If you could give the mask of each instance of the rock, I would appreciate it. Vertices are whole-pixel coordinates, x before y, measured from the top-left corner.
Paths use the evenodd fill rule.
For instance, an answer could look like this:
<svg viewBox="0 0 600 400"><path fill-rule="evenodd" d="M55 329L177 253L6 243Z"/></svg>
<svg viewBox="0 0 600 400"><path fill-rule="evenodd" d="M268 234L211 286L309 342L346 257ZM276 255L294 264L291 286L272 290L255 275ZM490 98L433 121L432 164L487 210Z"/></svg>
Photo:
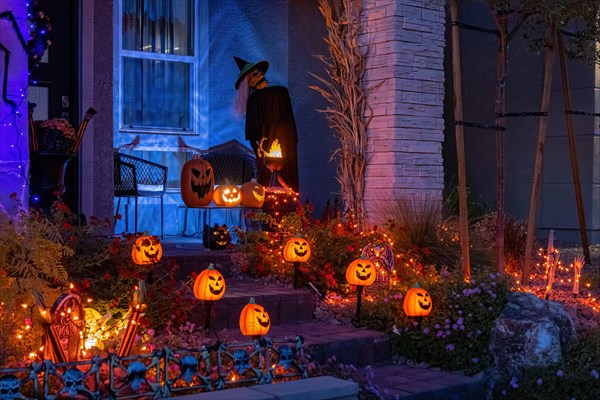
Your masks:
<svg viewBox="0 0 600 400"><path fill-rule="evenodd" d="M491 339L490 350L494 356L496 367L501 371L515 375L522 367L545 366L562 361L562 353L576 338L575 325L572 318L559 303L543 300L530 293L515 292L510 296L509 302L496 321L491 333Z"/></svg>

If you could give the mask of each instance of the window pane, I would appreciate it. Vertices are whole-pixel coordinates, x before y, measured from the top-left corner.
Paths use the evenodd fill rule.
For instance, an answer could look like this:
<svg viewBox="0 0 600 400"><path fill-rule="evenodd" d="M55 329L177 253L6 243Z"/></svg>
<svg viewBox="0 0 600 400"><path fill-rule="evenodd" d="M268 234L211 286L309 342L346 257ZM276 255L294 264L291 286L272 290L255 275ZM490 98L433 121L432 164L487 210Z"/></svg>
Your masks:
<svg viewBox="0 0 600 400"><path fill-rule="evenodd" d="M122 18L123 32L123 49L164 54L187 55L193 55L194 43L193 29L194 25L194 1L188 0L123 0L123 14Z"/></svg>
<svg viewBox="0 0 600 400"><path fill-rule="evenodd" d="M139 59L123 57L123 127L146 127L169 128L191 130L191 105L190 74L191 64L179 62L156 60Z"/></svg>

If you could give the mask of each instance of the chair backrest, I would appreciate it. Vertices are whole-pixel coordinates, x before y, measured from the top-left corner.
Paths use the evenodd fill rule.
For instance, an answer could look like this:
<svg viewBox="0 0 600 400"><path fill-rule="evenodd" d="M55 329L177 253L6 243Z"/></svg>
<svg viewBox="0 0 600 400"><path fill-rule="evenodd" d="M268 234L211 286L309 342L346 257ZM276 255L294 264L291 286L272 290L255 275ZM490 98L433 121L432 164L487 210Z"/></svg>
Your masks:
<svg viewBox="0 0 600 400"><path fill-rule="evenodd" d="M229 184L234 185L240 185L251 180L257 176L257 166L256 159L249 156L238 154L229 154L210 152L200 156L210 163L213 169L215 180L215 185Z"/></svg>
<svg viewBox="0 0 600 400"><path fill-rule="evenodd" d="M166 192L167 168L168 167L126 154L114 152L114 174L115 196L141 196L160 197Z"/></svg>

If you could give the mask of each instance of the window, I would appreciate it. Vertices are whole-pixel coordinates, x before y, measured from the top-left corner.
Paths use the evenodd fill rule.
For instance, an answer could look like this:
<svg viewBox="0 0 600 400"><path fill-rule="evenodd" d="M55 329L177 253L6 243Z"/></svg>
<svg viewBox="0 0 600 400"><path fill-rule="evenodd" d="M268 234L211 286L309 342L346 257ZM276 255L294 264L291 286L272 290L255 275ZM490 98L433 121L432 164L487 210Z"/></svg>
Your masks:
<svg viewBox="0 0 600 400"><path fill-rule="evenodd" d="M119 131L167 134L196 133L196 101L198 69L197 2L193 0L120 0L119 66L116 70L120 76L118 94L117 122Z"/></svg>

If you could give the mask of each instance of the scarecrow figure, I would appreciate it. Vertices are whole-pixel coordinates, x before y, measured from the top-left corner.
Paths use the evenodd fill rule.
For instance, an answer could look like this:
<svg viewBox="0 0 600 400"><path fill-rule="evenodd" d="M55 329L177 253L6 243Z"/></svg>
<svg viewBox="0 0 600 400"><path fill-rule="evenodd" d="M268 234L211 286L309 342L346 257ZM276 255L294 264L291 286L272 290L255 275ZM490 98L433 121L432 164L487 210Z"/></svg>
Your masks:
<svg viewBox="0 0 600 400"><path fill-rule="evenodd" d="M236 113L240 116L246 113L245 130L246 137L258 157L261 152L269 152L275 140L280 144L283 166L278 172L279 177L286 183L282 186L287 186L297 193L299 192L297 150L297 144L298 140L295 121L288 89L282 86L273 86L269 87L264 75L270 64L266 61L253 63L234 57L240 71L235 84L237 92L235 107ZM258 168L258 182L265 187L269 186L272 173L259 159Z"/></svg>

